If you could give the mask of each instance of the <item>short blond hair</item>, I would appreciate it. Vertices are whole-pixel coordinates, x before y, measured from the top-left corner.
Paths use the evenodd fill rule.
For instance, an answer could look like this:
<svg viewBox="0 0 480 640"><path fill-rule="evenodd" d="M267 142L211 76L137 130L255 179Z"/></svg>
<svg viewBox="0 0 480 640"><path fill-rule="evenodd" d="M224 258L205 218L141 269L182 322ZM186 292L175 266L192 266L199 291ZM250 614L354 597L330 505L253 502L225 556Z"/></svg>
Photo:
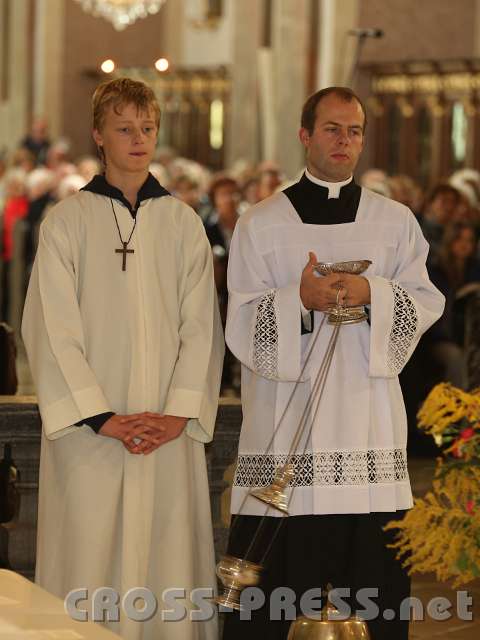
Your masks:
<svg viewBox="0 0 480 640"><path fill-rule="evenodd" d="M120 115L119 108L128 104L132 104L136 106L138 110L143 111L153 110L155 122L158 130L160 122L160 108L154 93L150 87L141 81L136 81L129 78L118 78L113 80L107 81L99 85L94 92L92 100L93 122L93 128L99 131L102 129L106 113L111 105L116 114Z"/></svg>

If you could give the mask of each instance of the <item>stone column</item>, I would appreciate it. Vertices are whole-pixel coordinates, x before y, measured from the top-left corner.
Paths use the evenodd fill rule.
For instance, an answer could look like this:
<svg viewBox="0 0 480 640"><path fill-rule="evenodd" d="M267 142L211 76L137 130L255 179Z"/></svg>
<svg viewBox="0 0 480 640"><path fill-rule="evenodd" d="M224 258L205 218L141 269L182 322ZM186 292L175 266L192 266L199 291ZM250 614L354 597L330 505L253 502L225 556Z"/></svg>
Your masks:
<svg viewBox="0 0 480 640"><path fill-rule="evenodd" d="M307 71L308 57L310 6L309 0L276 0L273 4L272 27L275 126L274 139L274 158L264 158L277 161L288 177L293 179L304 165L304 150L297 137L302 106L306 98L307 86Z"/></svg>
<svg viewBox="0 0 480 640"><path fill-rule="evenodd" d="M233 2L233 64L231 65L232 83L229 132L229 145L227 151L227 165L231 165L238 161L245 161L249 163L256 163L259 159L259 127L258 104L259 99L257 57L261 41L263 13L262 3L257 0L244 0Z"/></svg>
<svg viewBox="0 0 480 640"><path fill-rule="evenodd" d="M169 62L172 68L177 68L183 64L183 53L185 24L185 13L184 0L176 0L173 2L167 0L161 8L162 21L161 32L161 37L164 48L165 55Z"/></svg>
<svg viewBox="0 0 480 640"><path fill-rule="evenodd" d="M16 146L25 133L28 126L29 96L29 89L31 73L29 66L29 33L30 3L26 0L16 0L9 3L8 24L3 26L9 35L6 66L7 76L7 91L6 100L0 102L0 135L1 145L5 145L12 149Z"/></svg>
<svg viewBox="0 0 480 640"><path fill-rule="evenodd" d="M319 89L334 85L348 85L356 50L357 39L353 36L348 35L348 31L358 26L360 6L359 0L319 0L320 4L319 37L320 46L318 48L317 73L317 84Z"/></svg>
<svg viewBox="0 0 480 640"><path fill-rule="evenodd" d="M64 70L63 66L65 43L64 31L65 27L65 0L36 0L35 7L34 57L33 106L34 115L41 117L48 116L50 134L53 139L63 134L63 123L62 119L63 109L63 90Z"/></svg>

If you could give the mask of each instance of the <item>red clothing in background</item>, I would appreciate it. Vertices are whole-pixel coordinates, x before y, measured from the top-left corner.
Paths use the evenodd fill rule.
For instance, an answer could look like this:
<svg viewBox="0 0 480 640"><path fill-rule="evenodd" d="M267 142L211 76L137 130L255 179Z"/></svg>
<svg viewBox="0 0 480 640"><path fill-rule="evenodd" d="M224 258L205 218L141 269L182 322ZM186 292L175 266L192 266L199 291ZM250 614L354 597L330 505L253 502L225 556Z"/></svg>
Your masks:
<svg viewBox="0 0 480 640"><path fill-rule="evenodd" d="M4 206L2 243L2 257L5 262L9 262L13 256L13 236L15 225L18 220L23 218L27 215L29 203L26 197L22 196L7 199Z"/></svg>

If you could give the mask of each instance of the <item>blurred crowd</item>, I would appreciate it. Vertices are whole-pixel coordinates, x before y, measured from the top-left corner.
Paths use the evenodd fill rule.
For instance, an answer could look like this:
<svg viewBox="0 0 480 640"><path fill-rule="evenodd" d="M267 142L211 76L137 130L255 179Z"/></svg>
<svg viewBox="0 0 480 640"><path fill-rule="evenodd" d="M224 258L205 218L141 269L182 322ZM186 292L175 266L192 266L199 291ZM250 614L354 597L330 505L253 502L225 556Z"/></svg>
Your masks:
<svg viewBox="0 0 480 640"><path fill-rule="evenodd" d="M443 316L427 333L423 339L423 345L442 379L464 388L468 386L464 349L465 343L465 318L466 304L470 296L476 294L480 288L480 256L478 239L480 234L480 172L470 169L461 169L423 193L411 177L403 175L390 177L378 170L369 170L361 178L362 185L407 205L414 212L429 246L429 253L427 265L430 278L446 297L446 307Z"/></svg>
<svg viewBox="0 0 480 640"><path fill-rule="evenodd" d="M389 176L379 169L370 169L358 179L362 186L407 205L414 213L430 246L428 265L430 277L447 298L446 312L423 339L428 356L435 365L438 378L448 380L458 386L467 386L464 351L465 335L465 300L480 287L479 233L480 229L480 173L470 169L462 169L427 190L423 190L412 177L404 175ZM0 204L2 287L0 321L9 319L9 271L16 252L14 231L19 220L25 232L21 258L25 267L25 285L34 258L39 223L53 204L76 192L103 169L96 157L72 158L68 142L61 139L52 142L49 138L47 122L38 119L14 152L0 154ZM271 161L254 166L239 162L227 171L215 174L196 162L177 155L174 149L158 148L151 171L163 186L194 209L202 219L211 245L214 259L215 276L222 316L225 321L227 305L226 273L230 240L238 218L252 205L266 198L287 185L282 169ZM238 393L240 384L239 366L231 354L227 353L223 383L224 393Z"/></svg>

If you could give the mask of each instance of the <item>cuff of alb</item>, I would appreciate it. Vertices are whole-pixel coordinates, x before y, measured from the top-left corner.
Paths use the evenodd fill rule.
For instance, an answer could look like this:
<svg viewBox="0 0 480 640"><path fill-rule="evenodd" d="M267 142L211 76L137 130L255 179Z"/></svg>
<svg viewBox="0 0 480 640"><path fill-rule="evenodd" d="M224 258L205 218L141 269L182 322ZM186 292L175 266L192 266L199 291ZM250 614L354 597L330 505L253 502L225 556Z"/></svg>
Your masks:
<svg viewBox="0 0 480 640"><path fill-rule="evenodd" d="M96 433L98 434L100 430L107 420L116 414L112 412L105 412L84 419L76 423L75 422L76 426L82 426L86 424L88 426Z"/></svg>

